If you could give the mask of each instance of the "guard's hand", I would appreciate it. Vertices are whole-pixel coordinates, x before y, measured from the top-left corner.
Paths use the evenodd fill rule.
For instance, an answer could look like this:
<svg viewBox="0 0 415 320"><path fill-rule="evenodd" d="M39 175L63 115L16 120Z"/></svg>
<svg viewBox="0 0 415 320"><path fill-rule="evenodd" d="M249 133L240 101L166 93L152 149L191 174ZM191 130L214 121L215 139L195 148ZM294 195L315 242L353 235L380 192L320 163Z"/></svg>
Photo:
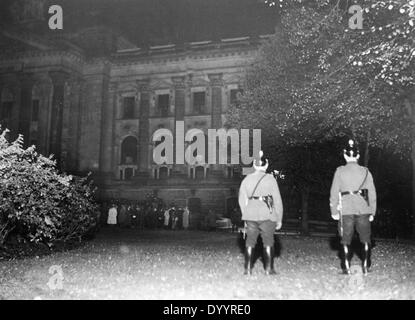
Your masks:
<svg viewBox="0 0 415 320"><path fill-rule="evenodd" d="M337 221L340 219L340 215L338 214L333 215L331 216L332 218L333 219Z"/></svg>
<svg viewBox="0 0 415 320"><path fill-rule="evenodd" d="M280 230L282 226L282 222L277 222L276 229L276 230Z"/></svg>
<svg viewBox="0 0 415 320"><path fill-rule="evenodd" d="M369 217L369 222L373 222L374 218L373 214L372 216L371 214Z"/></svg>
<svg viewBox="0 0 415 320"><path fill-rule="evenodd" d="M337 206L337 210L340 211L342 210L342 208L341 204L338 204Z"/></svg>

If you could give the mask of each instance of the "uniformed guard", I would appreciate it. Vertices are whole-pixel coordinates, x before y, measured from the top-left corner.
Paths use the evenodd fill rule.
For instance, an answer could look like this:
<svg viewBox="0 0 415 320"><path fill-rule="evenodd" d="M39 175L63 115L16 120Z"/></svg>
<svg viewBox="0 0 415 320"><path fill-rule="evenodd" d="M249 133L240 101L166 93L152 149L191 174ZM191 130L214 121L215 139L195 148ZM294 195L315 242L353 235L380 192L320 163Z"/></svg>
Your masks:
<svg viewBox="0 0 415 320"><path fill-rule="evenodd" d="M242 217L246 224L245 270L244 274L252 274L253 260L253 253L259 233L261 235L264 247L264 251L263 255L265 264L265 270L266 274L276 274L273 263L274 253L274 231L280 229L282 225L283 207L278 185L276 180L272 174L267 174L266 171L268 167L268 160L263 158L263 152L261 151L259 160L254 160L253 164L254 172L246 176L241 184L239 192L239 204L241 209Z"/></svg>
<svg viewBox="0 0 415 320"><path fill-rule="evenodd" d="M353 140L349 140L347 146L343 151L346 165L338 167L335 173L332 184L330 194L330 206L332 219L339 221L339 231L341 238L342 250L343 274L350 274L351 252L352 254L350 245L352 240L355 227L363 247L363 251L362 268L363 274L367 274L369 266L368 261L370 253L371 235L371 224L376 213L376 192L373 180L372 175L368 169L358 164L358 160L360 156L359 150L356 144Z"/></svg>

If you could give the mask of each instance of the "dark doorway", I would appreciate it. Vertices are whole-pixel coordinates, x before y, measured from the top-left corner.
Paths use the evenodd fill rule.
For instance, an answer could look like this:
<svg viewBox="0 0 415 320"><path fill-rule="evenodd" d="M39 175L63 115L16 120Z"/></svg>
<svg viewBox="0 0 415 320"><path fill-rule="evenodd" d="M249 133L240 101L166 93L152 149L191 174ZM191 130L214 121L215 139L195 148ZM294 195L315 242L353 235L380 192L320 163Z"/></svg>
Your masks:
<svg viewBox="0 0 415 320"><path fill-rule="evenodd" d="M121 164L136 164L137 162L137 148L138 142L136 138L131 136L129 136L123 140L121 147Z"/></svg>
<svg viewBox="0 0 415 320"><path fill-rule="evenodd" d="M126 168L125 171L125 175L124 179L126 180L130 180L134 175L134 170L131 168Z"/></svg>
<svg viewBox="0 0 415 320"><path fill-rule="evenodd" d="M188 208L190 212L190 224L191 228L199 228L200 226L202 217L201 212L201 199L199 198L193 197L195 198L189 198L188 201Z"/></svg>
<svg viewBox="0 0 415 320"><path fill-rule="evenodd" d="M168 177L168 168L166 167L161 167L159 170L159 179L167 179Z"/></svg>

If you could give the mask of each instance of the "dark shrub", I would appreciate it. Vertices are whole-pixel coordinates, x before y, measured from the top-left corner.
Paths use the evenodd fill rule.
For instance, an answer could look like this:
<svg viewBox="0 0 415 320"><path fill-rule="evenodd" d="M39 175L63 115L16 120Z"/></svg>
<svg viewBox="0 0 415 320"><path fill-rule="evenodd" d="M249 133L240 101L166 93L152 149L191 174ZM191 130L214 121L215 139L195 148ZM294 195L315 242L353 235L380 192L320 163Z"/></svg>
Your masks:
<svg viewBox="0 0 415 320"><path fill-rule="evenodd" d="M57 241L79 240L96 225L96 213L98 208L93 198L94 192L91 181L87 181L89 177L81 178L59 173L56 168L55 162L51 157L47 158L37 153L34 145L24 150L22 135L15 142L9 142L6 138L7 129L0 134L0 245L4 244L11 231L33 242L44 242L50 245Z"/></svg>

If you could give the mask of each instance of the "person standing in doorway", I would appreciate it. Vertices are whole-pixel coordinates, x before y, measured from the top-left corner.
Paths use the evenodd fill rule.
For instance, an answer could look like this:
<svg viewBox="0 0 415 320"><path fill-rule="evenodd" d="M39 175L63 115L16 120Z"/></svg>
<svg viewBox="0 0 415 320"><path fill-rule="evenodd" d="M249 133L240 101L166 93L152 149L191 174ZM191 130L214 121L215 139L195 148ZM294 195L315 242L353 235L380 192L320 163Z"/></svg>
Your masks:
<svg viewBox="0 0 415 320"><path fill-rule="evenodd" d="M186 230L187 230L189 226L189 222L190 212L187 206L184 208L182 221L183 223L183 229Z"/></svg>
<svg viewBox="0 0 415 320"><path fill-rule="evenodd" d="M169 228L170 214L170 209L166 209L164 212L164 229L168 230L167 229Z"/></svg>
<svg viewBox="0 0 415 320"><path fill-rule="evenodd" d="M108 215L107 224L112 227L117 225L117 208L116 204L113 203L110 208L108 212Z"/></svg>

